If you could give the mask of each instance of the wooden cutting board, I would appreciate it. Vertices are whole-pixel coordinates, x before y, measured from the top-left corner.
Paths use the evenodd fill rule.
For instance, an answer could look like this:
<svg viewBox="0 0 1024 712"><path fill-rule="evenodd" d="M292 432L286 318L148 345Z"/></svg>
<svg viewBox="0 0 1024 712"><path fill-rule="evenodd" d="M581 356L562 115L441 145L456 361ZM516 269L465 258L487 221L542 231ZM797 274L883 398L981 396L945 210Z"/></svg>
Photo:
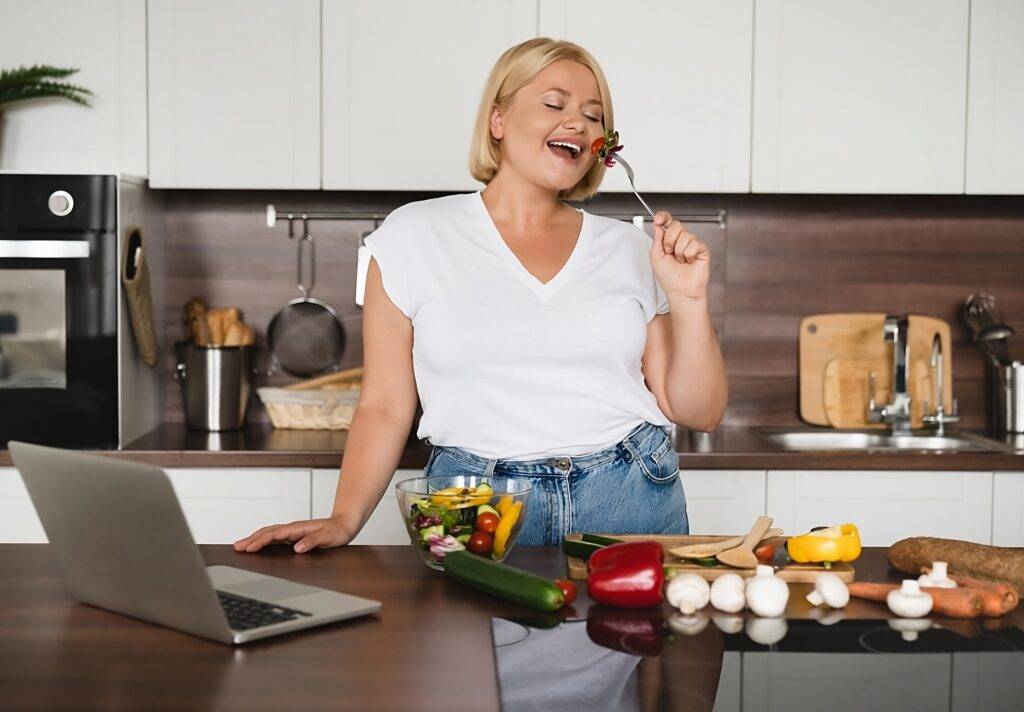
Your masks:
<svg viewBox="0 0 1024 712"><path fill-rule="evenodd" d="M825 407L825 368L835 358L881 360L885 365L879 375L885 372L891 381L892 365L892 344L884 342L883 329L886 313L834 313L807 316L801 321L799 336L799 381L801 418L810 424L828 426L829 422ZM950 327L943 319L919 315L909 315L908 336L910 363L920 360L929 363L933 335L938 333L942 342L944 365L944 404L948 413L951 406L952 380ZM887 392L878 402L889 402L890 398Z"/></svg>
<svg viewBox="0 0 1024 712"><path fill-rule="evenodd" d="M735 573L745 578L752 577L755 573L755 569L742 569L721 565L713 567L704 567L679 559L667 551L669 549L681 546L719 541L733 537L729 536L668 535L629 535L608 534L604 535L625 541L658 541L666 551L665 558L665 568L680 573L694 573L706 580L711 581L726 573ZM813 583L817 575L826 571L822 565L793 563L779 570L776 575L790 583ZM570 579L587 579L587 563L577 557L566 557L568 574ZM836 563L828 570L834 573L845 583L854 582L855 570L850 563ZM778 546L782 545L788 537L779 537L768 541ZM580 540L581 534L568 534L567 539Z"/></svg>
<svg viewBox="0 0 1024 712"><path fill-rule="evenodd" d="M869 400L870 372L876 373L874 397L877 405L890 401L892 380L891 365L882 359L855 359L837 358L829 362L825 370L823 387L827 424L832 427L849 429L872 428L882 429L891 427L888 423L871 423L867 414ZM907 389L911 396L911 428L919 428L923 426L924 405L926 400L930 412L934 405L933 378L928 362L921 360L912 360Z"/></svg>

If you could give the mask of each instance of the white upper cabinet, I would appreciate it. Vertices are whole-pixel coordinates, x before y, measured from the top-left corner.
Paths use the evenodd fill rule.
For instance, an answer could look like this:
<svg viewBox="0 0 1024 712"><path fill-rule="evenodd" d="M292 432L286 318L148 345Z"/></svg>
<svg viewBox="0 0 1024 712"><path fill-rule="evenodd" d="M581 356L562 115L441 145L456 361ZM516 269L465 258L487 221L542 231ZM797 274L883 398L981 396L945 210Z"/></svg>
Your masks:
<svg viewBox="0 0 1024 712"><path fill-rule="evenodd" d="M217 0L148 0L150 185L159 188L320 188L320 0Z"/></svg>
<svg viewBox="0 0 1024 712"><path fill-rule="evenodd" d="M146 0L51 0L47 2L9 1L0 4L0 66L6 69L41 64L80 70L63 80L93 91L90 108L58 98L24 100L7 105L0 121L0 169L41 173L123 173L146 177Z"/></svg>
<svg viewBox="0 0 1024 712"><path fill-rule="evenodd" d="M1024 194L1024 58L1024 3L1019 0L972 0L970 32L970 71L968 103L966 193Z"/></svg>
<svg viewBox="0 0 1024 712"><path fill-rule="evenodd" d="M474 122L488 73L499 56L509 47L537 35L537 0L509 0L483 3L466 0L433 0L427 3L396 0L323 0L323 188L328 189L399 190L474 190L482 187L469 174L468 161Z"/></svg>
<svg viewBox="0 0 1024 712"><path fill-rule="evenodd" d="M754 192L841 193L961 193L964 189L964 158L966 131L968 0L859 0L757 0L755 18L752 161L752 188Z"/></svg>
<svg viewBox="0 0 1024 712"><path fill-rule="evenodd" d="M539 34L578 43L593 55L606 75L613 102L615 129L619 131L623 154L636 173L636 189L641 192L747 192L750 188L751 61L753 0L664 0L631 4L610 0L541 0ZM608 169L600 189L605 192L632 192L623 167Z"/></svg>

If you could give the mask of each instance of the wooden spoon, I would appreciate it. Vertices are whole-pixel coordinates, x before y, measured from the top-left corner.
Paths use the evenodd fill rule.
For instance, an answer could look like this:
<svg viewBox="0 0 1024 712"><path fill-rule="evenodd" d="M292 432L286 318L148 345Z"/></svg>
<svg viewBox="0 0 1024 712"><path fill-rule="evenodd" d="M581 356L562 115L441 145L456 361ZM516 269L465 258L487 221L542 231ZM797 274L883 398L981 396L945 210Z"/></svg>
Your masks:
<svg viewBox="0 0 1024 712"><path fill-rule="evenodd" d="M758 561L753 552L754 548L762 539L770 527L773 521L771 517L761 516L757 520L740 545L717 554L717 558L721 563L738 568L756 568Z"/></svg>
<svg viewBox="0 0 1024 712"><path fill-rule="evenodd" d="M668 549L670 553L682 559L695 558L701 558L714 556L721 552L738 546L743 543L744 537L738 536L718 541L695 544ZM771 528L765 534L761 541L782 536L783 530L779 528Z"/></svg>

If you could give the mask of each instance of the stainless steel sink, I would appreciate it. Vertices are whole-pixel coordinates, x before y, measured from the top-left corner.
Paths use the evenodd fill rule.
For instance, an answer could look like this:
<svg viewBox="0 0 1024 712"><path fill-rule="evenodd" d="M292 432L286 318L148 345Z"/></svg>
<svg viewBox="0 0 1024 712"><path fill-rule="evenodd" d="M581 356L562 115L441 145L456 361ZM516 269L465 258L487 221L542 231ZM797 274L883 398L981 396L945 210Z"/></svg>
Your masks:
<svg viewBox="0 0 1024 712"><path fill-rule="evenodd" d="M854 431L846 430L761 428L753 428L754 432L763 439L785 450L796 451L820 451L851 450L878 451L945 451L968 452L1008 452L1007 445L970 433L940 437L927 432L913 431L909 434L894 435L886 431L870 430Z"/></svg>

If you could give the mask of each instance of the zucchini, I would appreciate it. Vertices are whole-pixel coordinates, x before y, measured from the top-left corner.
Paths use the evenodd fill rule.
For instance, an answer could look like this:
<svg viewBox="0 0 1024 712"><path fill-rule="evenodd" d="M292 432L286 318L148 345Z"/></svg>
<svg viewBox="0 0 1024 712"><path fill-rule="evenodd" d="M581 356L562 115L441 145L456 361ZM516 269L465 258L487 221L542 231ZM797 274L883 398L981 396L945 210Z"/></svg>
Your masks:
<svg viewBox="0 0 1024 712"><path fill-rule="evenodd" d="M473 554L466 550L459 550L447 553L443 562L445 573L454 580L476 590L535 610L549 612L558 610L562 606L564 598L562 592L552 581L532 573Z"/></svg>
<svg viewBox="0 0 1024 712"><path fill-rule="evenodd" d="M582 541L604 546L618 543L622 543L623 540L591 534L582 534Z"/></svg>
<svg viewBox="0 0 1024 712"><path fill-rule="evenodd" d="M565 538L562 543L563 552L568 556L578 558L586 561L595 552L605 547L602 545L575 540Z"/></svg>

